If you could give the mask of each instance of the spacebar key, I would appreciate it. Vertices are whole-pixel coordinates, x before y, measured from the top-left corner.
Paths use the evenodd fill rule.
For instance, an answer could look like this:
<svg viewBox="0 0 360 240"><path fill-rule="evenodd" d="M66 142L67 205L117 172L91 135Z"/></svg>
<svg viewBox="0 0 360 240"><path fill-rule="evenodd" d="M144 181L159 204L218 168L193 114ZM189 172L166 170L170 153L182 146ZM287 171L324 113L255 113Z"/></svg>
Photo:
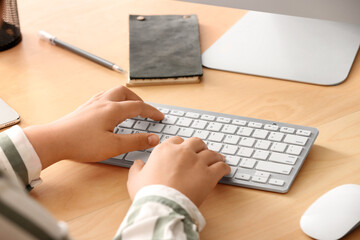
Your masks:
<svg viewBox="0 0 360 240"><path fill-rule="evenodd" d="M289 175L292 169L292 166L270 162L260 161L259 160L257 166L256 164L256 169L259 170L271 172L284 174Z"/></svg>
<svg viewBox="0 0 360 240"><path fill-rule="evenodd" d="M131 152L126 155L125 159L126 161L130 161L132 162L138 159L143 160L145 162L146 162L150 155L151 154L147 152L137 151L133 151L135 152Z"/></svg>

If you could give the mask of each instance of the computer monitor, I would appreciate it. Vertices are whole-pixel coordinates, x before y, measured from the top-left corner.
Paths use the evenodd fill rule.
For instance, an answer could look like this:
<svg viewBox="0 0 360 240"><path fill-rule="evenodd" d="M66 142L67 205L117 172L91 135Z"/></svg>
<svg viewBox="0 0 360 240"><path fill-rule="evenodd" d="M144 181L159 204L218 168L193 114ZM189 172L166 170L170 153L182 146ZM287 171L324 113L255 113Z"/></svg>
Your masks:
<svg viewBox="0 0 360 240"><path fill-rule="evenodd" d="M203 66L210 68L287 80L323 85L336 85L342 83L348 76L360 45L360 0L183 0L183 1L251 10L234 25L209 48L202 54Z"/></svg>

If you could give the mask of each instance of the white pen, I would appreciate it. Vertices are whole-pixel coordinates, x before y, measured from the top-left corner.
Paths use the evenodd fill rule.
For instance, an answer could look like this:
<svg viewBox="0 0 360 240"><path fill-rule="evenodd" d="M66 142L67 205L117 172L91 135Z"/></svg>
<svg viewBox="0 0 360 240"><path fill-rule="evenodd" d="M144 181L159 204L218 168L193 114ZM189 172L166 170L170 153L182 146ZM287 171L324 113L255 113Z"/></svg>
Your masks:
<svg viewBox="0 0 360 240"><path fill-rule="evenodd" d="M124 73L126 71L121 68L115 64L108 61L102 58L96 56L90 53L71 45L64 42L60 40L48 33L44 31L39 31L39 37L44 40L48 41L52 44L58 46L59 46L76 54L88 59L105 67L114 70L118 72Z"/></svg>

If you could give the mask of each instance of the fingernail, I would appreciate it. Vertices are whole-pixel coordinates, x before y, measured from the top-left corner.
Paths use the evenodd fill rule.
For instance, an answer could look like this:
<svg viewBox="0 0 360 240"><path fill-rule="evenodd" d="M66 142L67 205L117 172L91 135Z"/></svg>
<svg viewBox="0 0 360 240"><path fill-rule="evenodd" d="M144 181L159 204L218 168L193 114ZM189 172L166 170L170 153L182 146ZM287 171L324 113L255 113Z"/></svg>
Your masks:
<svg viewBox="0 0 360 240"><path fill-rule="evenodd" d="M158 136L155 134L153 134L148 137L148 141L149 145L154 146L157 144L158 140Z"/></svg>
<svg viewBox="0 0 360 240"><path fill-rule="evenodd" d="M225 163L226 159L226 156L222 155L221 154L222 157L222 159Z"/></svg>

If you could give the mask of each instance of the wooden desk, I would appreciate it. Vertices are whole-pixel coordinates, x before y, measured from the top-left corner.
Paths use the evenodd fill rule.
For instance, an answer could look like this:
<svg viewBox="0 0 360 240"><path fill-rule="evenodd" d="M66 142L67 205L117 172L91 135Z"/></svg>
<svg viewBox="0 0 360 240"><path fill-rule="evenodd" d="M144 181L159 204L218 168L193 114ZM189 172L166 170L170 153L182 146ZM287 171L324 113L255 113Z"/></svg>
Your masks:
<svg viewBox="0 0 360 240"><path fill-rule="evenodd" d="M219 184L200 208L208 222L201 235L203 239L308 239L299 226L300 217L307 207L322 194L339 185L347 183L360 183L360 56L358 55L348 79L340 86L326 87L205 69L201 84L169 86L140 87L131 89L148 101L171 104L181 106L318 127L320 134L295 182L287 194L279 194ZM128 70L128 14L199 14L202 50L206 49L246 12L241 10L221 8L166 0L105 0L101 1L89 0L55 0L51 1L34 0L30 1L18 1L23 42L13 49L0 53L0 96L22 115L21 127L50 122L70 112L96 93L125 83L127 76L111 71L61 49L39 40L36 33L40 30L45 30L66 41L116 63ZM100 164L81 164L68 161L63 161L43 171L42 176L44 182L30 194L58 218L67 222L72 236L76 239L111 239L126 213L130 203L126 188L128 169ZM359 228L346 239L360 239Z"/></svg>

